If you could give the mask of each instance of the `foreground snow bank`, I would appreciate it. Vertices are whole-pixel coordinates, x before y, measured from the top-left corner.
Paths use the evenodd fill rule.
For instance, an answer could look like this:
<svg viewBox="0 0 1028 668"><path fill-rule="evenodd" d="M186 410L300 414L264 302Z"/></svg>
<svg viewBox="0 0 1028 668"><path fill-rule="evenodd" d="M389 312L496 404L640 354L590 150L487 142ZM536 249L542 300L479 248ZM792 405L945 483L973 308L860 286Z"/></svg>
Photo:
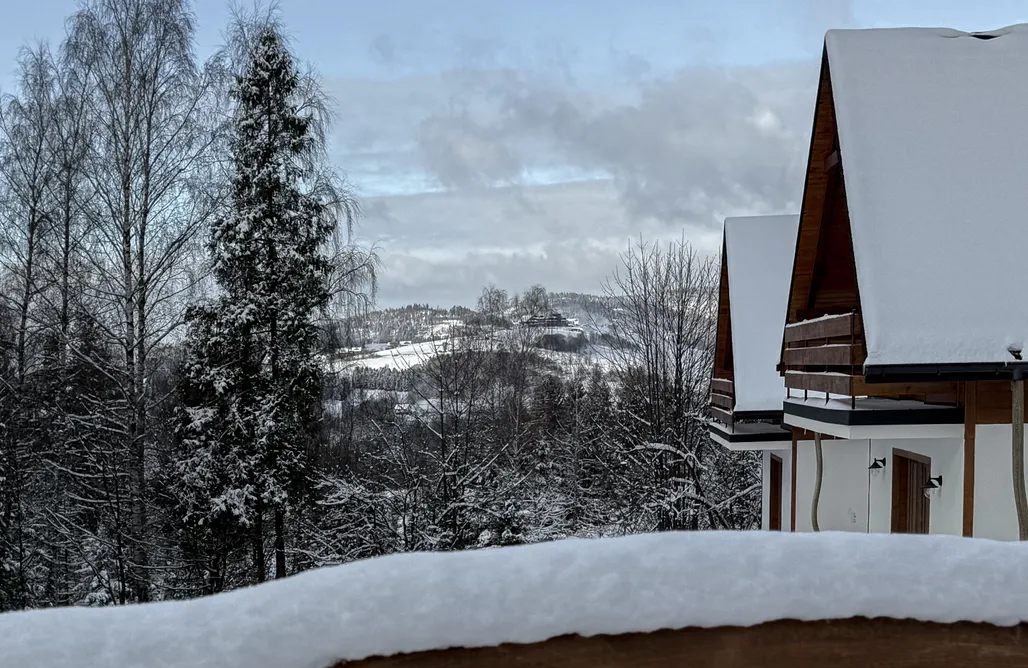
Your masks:
<svg viewBox="0 0 1028 668"><path fill-rule="evenodd" d="M506 642L530 643L565 634L614 634L671 628L751 625L779 619L810 620L878 616L938 622L968 621L1012 625L1028 619L1028 544L933 536L708 532L688 534L659 534L597 540L575 540L474 552L395 555L307 573L284 580L200 600L103 609L72 608L0 615L0 665L23 668L327 668L339 660L457 646L490 646Z"/></svg>

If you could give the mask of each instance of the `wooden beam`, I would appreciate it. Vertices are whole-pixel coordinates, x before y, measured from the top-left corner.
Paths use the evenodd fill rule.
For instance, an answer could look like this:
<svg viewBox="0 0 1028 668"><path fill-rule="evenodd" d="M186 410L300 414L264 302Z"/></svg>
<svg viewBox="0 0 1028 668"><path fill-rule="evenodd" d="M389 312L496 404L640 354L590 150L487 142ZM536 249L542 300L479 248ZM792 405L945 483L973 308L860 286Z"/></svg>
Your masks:
<svg viewBox="0 0 1028 668"><path fill-rule="evenodd" d="M895 668L1003 668L1028 664L1028 624L1001 626L970 622L934 623L895 619L854 617L847 619L824 621L783 620L748 626L722 626L611 635L565 635L539 642L472 648L453 648L336 663L335 668L476 668L677 668L681 666L716 666L720 668L748 668L759 665L768 668L862 668L882 664Z"/></svg>
<svg viewBox="0 0 1028 668"><path fill-rule="evenodd" d="M852 387L854 376L839 374L813 373L794 371L790 371L785 374L785 384L788 389L802 389L819 392L823 392L847 396L853 396Z"/></svg>
<svg viewBox="0 0 1028 668"><path fill-rule="evenodd" d="M797 467L798 433L797 428L793 427L792 432L791 458L790 516L790 531L796 532L796 525L797 473Z"/></svg>
<svg viewBox="0 0 1028 668"><path fill-rule="evenodd" d="M727 396L734 396L734 384L732 380L721 378L712 378L710 382L711 390Z"/></svg>
<svg viewBox="0 0 1028 668"><path fill-rule="evenodd" d="M862 365L865 357L862 348L859 344L834 344L830 345L792 348L784 349L783 359L785 366L851 366Z"/></svg>
<svg viewBox="0 0 1028 668"><path fill-rule="evenodd" d="M922 396L926 397L930 395L936 397L943 396L952 397L955 404L957 398L958 390L958 382L893 383L867 383L862 376L855 376L852 388L855 396L884 397L894 397L904 395Z"/></svg>
<svg viewBox="0 0 1028 668"><path fill-rule="evenodd" d="M710 396L710 405L730 410L734 408L734 400L730 397L713 393Z"/></svg>
<svg viewBox="0 0 1028 668"><path fill-rule="evenodd" d="M963 456L963 497L962 520L962 535L966 537L973 537L974 533L975 461L975 442L977 411L977 383L972 381L965 384L964 393L964 406L965 414Z"/></svg>
<svg viewBox="0 0 1028 668"><path fill-rule="evenodd" d="M1019 536L1019 541L1028 541L1028 492L1025 479L1025 449L1024 444L1025 404L1024 379L1016 375L1011 382L1012 400L1011 428L1012 432L1012 457L1013 487Z"/></svg>
<svg viewBox="0 0 1028 668"><path fill-rule="evenodd" d="M840 160L841 160L839 151L835 150L825 159L824 166L824 172L829 172L830 171L840 164Z"/></svg>
<svg viewBox="0 0 1028 668"><path fill-rule="evenodd" d="M828 339L834 337L847 337L856 334L856 315L851 313L841 315L829 316L812 320L799 322L786 325L783 338L785 343Z"/></svg>

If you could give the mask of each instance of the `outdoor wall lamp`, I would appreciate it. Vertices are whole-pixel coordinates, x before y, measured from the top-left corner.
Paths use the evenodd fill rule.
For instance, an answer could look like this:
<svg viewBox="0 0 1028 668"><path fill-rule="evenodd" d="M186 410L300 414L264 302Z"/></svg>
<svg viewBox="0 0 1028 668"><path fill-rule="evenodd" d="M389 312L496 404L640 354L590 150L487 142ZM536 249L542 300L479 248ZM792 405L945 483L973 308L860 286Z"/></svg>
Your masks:
<svg viewBox="0 0 1028 668"><path fill-rule="evenodd" d="M922 487L926 498L931 499L937 492L941 488L943 480L941 473L940 475L934 478L930 477L927 483Z"/></svg>
<svg viewBox="0 0 1028 668"><path fill-rule="evenodd" d="M877 478L882 471L885 467L886 460L884 457L879 459L874 459L872 463L868 468L871 476Z"/></svg>

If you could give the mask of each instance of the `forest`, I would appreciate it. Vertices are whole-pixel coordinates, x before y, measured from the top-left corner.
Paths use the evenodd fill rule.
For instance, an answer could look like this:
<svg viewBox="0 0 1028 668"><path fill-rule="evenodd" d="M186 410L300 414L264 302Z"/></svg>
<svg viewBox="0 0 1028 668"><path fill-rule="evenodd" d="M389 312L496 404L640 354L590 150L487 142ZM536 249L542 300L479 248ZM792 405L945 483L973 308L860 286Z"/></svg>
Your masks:
<svg viewBox="0 0 1028 668"><path fill-rule="evenodd" d="M597 355L555 354L516 323L569 297L535 288L517 296L487 285L477 304L448 309L456 323L441 346L399 367L371 368L337 355L339 348L377 339L413 339L421 323L388 328L373 303L382 257L355 241L361 205L327 152L334 109L313 68L297 60L275 11L236 12L220 51L205 60L197 56L189 0L84 0L59 44L27 45L16 64L18 80L0 104L0 611L70 605L101 606L202 596L313 568L396 552L471 549L548 540L674 530L743 529L760 525L759 463L751 454L730 452L709 442L707 402L716 320L718 264L683 241L640 241L629 246L585 309L602 335Z"/></svg>

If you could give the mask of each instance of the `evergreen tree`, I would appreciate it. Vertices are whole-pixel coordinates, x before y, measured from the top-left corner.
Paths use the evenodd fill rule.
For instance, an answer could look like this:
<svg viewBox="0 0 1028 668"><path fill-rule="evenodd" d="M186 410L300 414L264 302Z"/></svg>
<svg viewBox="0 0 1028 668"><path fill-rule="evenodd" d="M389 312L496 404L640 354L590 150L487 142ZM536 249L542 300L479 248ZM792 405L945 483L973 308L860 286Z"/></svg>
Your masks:
<svg viewBox="0 0 1028 668"><path fill-rule="evenodd" d="M189 357L183 394L186 407L181 431L183 451L179 472L187 492L179 496L187 526L229 538L233 522L249 530L256 580L266 577L264 515L274 517L275 577L286 573L286 513L308 493L308 471L321 417L322 372L317 320L328 304L331 261L325 250L336 227L335 210L309 185L316 181L310 158L320 149L311 119L300 111L299 77L294 61L276 30L266 28L255 41L247 73L238 78L232 93L237 105L231 147L234 166L230 212L213 225L210 246L220 296L214 304L190 311Z"/></svg>

